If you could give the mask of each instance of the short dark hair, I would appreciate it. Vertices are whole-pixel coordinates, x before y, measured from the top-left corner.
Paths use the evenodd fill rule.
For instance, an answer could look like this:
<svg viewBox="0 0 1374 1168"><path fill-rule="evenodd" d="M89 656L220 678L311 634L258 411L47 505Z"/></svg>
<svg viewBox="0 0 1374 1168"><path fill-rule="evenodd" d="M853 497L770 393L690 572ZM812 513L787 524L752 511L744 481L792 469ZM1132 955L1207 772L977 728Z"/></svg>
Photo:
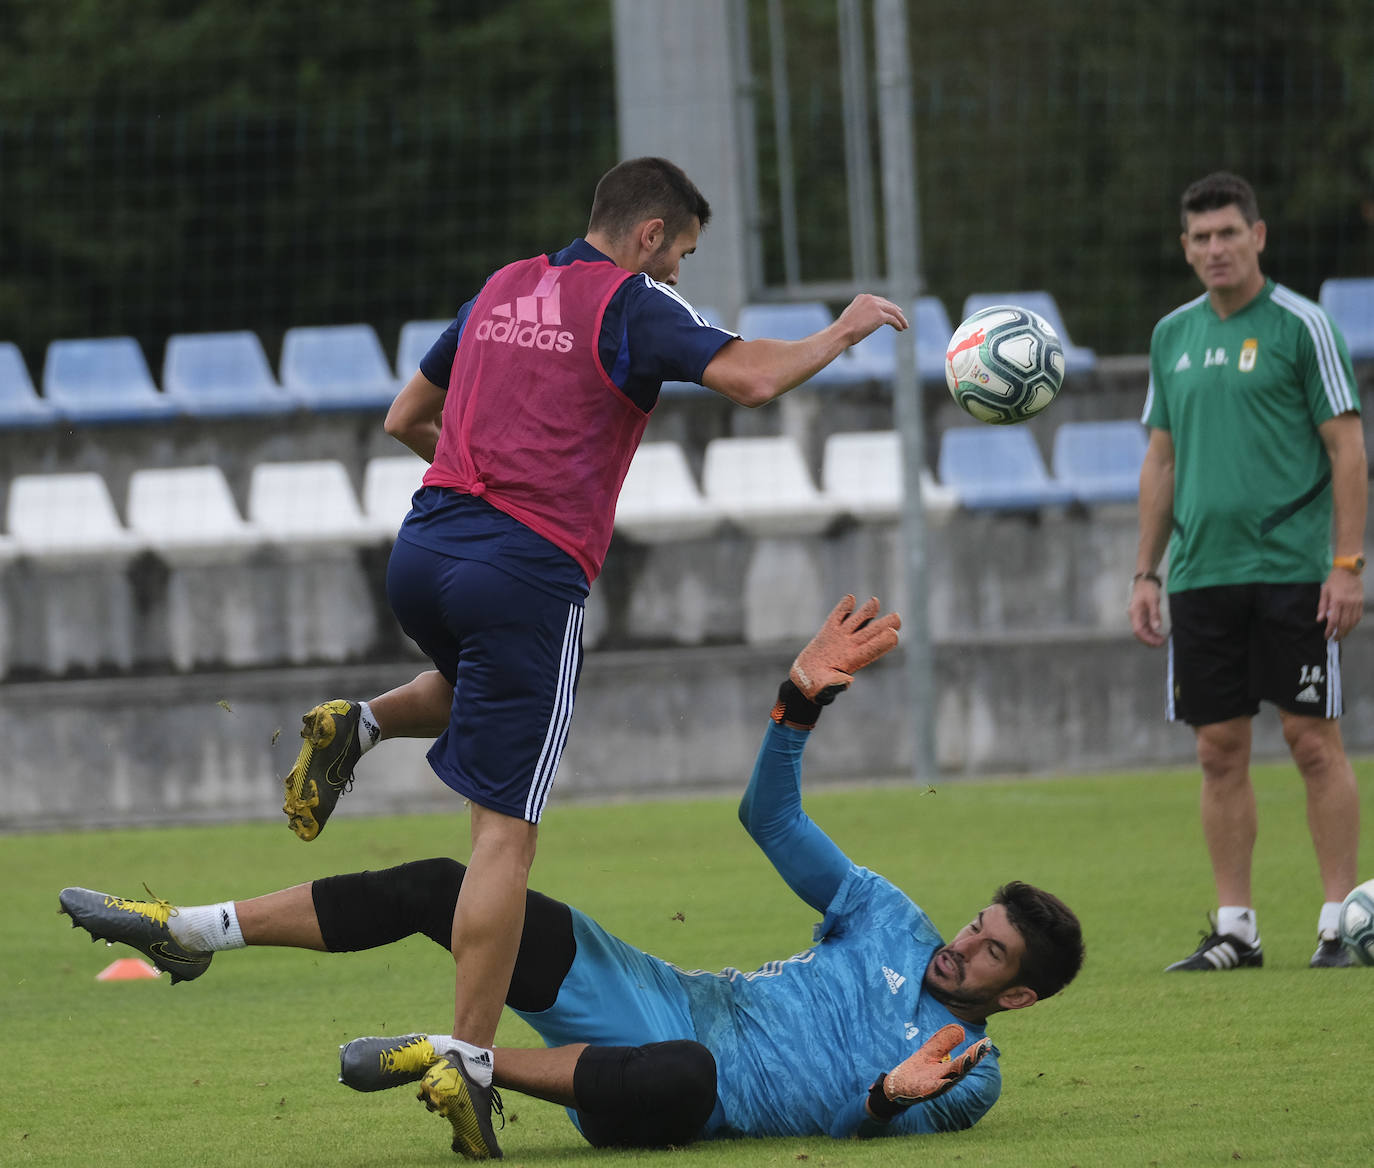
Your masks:
<svg viewBox="0 0 1374 1168"><path fill-rule="evenodd" d="M641 157L623 161L602 176L595 190L588 230L603 232L613 239L619 239L638 224L650 218L663 218L666 238L670 242L677 239L695 218L700 227L706 227L711 213L709 203L680 167L665 158Z"/></svg>
<svg viewBox="0 0 1374 1168"><path fill-rule="evenodd" d="M1181 223L1186 232L1189 214L1221 209L1235 204L1248 224L1254 224L1260 217L1257 199L1254 190L1244 178L1226 171L1217 171L1190 184L1181 196Z"/></svg>
<svg viewBox="0 0 1374 1168"><path fill-rule="evenodd" d="M992 903L1004 906L1009 921L1025 941L1026 951L1022 958L1018 981L1032 989L1041 999L1054 995L1072 981L1081 968L1085 953L1080 921L1064 902L1050 893L1022 881L1013 881L1001 886L994 894Z"/></svg>

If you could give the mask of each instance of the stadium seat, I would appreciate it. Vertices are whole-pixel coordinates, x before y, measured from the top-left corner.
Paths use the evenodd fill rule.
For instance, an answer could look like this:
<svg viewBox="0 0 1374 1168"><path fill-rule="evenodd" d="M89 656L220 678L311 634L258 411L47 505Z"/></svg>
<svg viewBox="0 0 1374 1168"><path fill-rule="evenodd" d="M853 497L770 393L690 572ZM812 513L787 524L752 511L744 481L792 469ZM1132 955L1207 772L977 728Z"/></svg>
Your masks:
<svg viewBox="0 0 1374 1168"><path fill-rule="evenodd" d="M774 338L784 340L799 340L829 326L835 318L823 302L745 304L740 310L737 331L744 339ZM854 363L854 358L847 351L809 380L807 384L831 387L865 380L872 375Z"/></svg>
<svg viewBox="0 0 1374 1168"><path fill-rule="evenodd" d="M269 541L279 545L307 547L312 544L373 542L377 537L377 530L362 513L357 496L343 464L335 460L260 463L254 466L250 476L248 519L262 529Z"/></svg>
<svg viewBox="0 0 1374 1168"><path fill-rule="evenodd" d="M1319 291L1319 302L1341 330L1353 361L1374 360L1374 277L1352 277L1348 278L1329 278L1323 281Z"/></svg>
<svg viewBox="0 0 1374 1168"><path fill-rule="evenodd" d="M774 437L713 439L706 446L703 468L703 487L706 498L718 506L729 520L755 536L819 534L840 514L840 505L817 490L796 440L782 436Z"/></svg>
<svg viewBox="0 0 1374 1168"><path fill-rule="evenodd" d="M366 324L317 327L301 326L288 329L284 335L279 378L286 389L299 397L308 408L317 411L388 408L399 388L374 329Z"/></svg>
<svg viewBox="0 0 1374 1168"><path fill-rule="evenodd" d="M176 557L233 554L263 543L264 534L242 518L222 469L214 465L175 468L144 468L133 471L129 479L127 512L131 529L144 537L152 548Z"/></svg>
<svg viewBox="0 0 1374 1168"><path fill-rule="evenodd" d="M850 514L862 520L895 520L901 516L905 491L900 432L895 431L833 433L826 438L822 459L821 486L823 493ZM927 517L942 521L958 507L958 495L950 488L938 483L928 469L922 468L920 475L922 500Z"/></svg>
<svg viewBox="0 0 1374 1168"><path fill-rule="evenodd" d="M398 340L396 364L396 377L404 385L418 371L421 360L436 341L453 322L449 320L411 320L402 325Z"/></svg>
<svg viewBox="0 0 1374 1168"><path fill-rule="evenodd" d="M944 356L953 328L943 303L937 296L923 296L917 300L908 319L911 325L907 333L899 334L890 327L880 328L850 349L852 358L860 362L869 377L891 381L895 371L896 346L899 337L912 339L916 346L916 361L918 377L923 383L944 383Z"/></svg>
<svg viewBox="0 0 1374 1168"><path fill-rule="evenodd" d="M67 421L92 424L170 419L179 412L176 402L157 390L142 351L134 337L123 336L108 338L60 340L50 342L47 348L43 374L43 392Z"/></svg>
<svg viewBox="0 0 1374 1168"><path fill-rule="evenodd" d="M428 464L416 454L404 454L395 456L380 456L369 459L364 469L362 496L362 512L379 533L388 538L395 536L410 508L413 495L419 488Z"/></svg>
<svg viewBox="0 0 1374 1168"><path fill-rule="evenodd" d="M10 342L0 342L0 428L34 427L54 424L59 418L58 410L51 403L39 397L31 379L21 353L17 346Z"/></svg>
<svg viewBox="0 0 1374 1168"><path fill-rule="evenodd" d="M278 414L297 408L298 403L276 383L259 337L252 331L172 335L167 341L162 372L163 391L188 415L203 417Z"/></svg>
<svg viewBox="0 0 1374 1168"><path fill-rule="evenodd" d="M1073 491L1050 478L1032 433L1022 426L980 426L945 429L941 436L938 469L939 481L955 490L964 508L976 510L1035 510L1048 506L1064 505L1073 501Z"/></svg>
<svg viewBox="0 0 1374 1168"><path fill-rule="evenodd" d="M1055 431L1051 459L1051 469L1054 478L1072 491L1079 502L1086 503L1132 502L1138 498L1139 476L1148 440L1144 427L1134 420L1065 422Z"/></svg>
<svg viewBox="0 0 1374 1168"><path fill-rule="evenodd" d="M709 535L718 528L724 517L719 505L708 501L698 487L682 447L675 442L644 442L636 452L618 500L615 521L617 531L638 542L656 543L697 538Z"/></svg>
<svg viewBox="0 0 1374 1168"><path fill-rule="evenodd" d="M1042 290L1030 290L1018 292L996 293L973 293L966 298L963 307L963 319L984 308L999 304L1014 304L1038 313L1052 326L1058 335L1064 352L1066 374L1089 373L1096 368L1097 360L1095 350L1072 344L1057 303L1050 292Z"/></svg>
<svg viewBox="0 0 1374 1168"><path fill-rule="evenodd" d="M144 541L122 525L103 477L93 472L30 474L18 475L10 482L6 512L6 527L17 553L45 557L105 557L136 552L145 546Z"/></svg>

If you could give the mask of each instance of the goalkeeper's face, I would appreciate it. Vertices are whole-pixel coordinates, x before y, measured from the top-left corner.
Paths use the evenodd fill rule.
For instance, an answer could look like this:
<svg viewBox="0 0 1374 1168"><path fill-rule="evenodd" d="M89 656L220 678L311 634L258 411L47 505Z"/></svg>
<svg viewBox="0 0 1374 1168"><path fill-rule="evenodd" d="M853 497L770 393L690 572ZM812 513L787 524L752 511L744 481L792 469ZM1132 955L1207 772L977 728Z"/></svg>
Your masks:
<svg viewBox="0 0 1374 1168"><path fill-rule="evenodd" d="M1021 962L1026 949L1024 939L1009 919L1004 905L994 904L984 909L947 944L936 951L927 967L923 980L926 990L961 1017L975 1017L1028 1004L1017 991L1025 988L1018 984Z"/></svg>

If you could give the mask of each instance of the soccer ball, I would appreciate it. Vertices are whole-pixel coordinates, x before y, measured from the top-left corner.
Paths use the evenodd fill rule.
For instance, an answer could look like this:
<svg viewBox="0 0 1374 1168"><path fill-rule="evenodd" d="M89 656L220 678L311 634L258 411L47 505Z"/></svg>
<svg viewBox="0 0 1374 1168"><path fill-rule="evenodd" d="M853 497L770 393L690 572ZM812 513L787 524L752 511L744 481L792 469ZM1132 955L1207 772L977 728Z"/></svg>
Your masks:
<svg viewBox="0 0 1374 1168"><path fill-rule="evenodd" d="M1022 422L1047 408L1061 388L1064 370L1063 347L1053 327L1036 312L1014 305L994 305L973 313L957 327L947 347L945 366L947 384L956 403L977 420L995 425Z"/></svg>
<svg viewBox="0 0 1374 1168"><path fill-rule="evenodd" d="M1339 931L1341 939L1359 963L1374 967L1374 878L1355 887L1343 901L1339 921Z"/></svg>

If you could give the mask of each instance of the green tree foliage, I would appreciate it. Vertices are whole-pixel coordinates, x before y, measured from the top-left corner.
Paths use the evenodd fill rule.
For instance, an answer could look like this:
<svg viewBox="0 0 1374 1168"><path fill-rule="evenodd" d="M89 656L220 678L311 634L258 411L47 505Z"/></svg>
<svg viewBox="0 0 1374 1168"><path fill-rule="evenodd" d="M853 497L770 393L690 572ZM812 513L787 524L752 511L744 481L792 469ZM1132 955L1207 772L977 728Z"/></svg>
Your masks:
<svg viewBox="0 0 1374 1168"><path fill-rule="evenodd" d="M493 267L520 254L558 246L582 230L595 179L616 160L609 15L603 0L409 1L383 5L217 0L143 2L0 0L0 312L0 334L19 341L35 368L49 338L133 333L156 361L165 335L175 332L251 327L272 346L288 325L368 320L390 345L402 320L450 315Z"/></svg>
<svg viewBox="0 0 1374 1168"><path fill-rule="evenodd" d="M1006 0L912 0L909 10L923 276L954 313L969 292L1049 287L1063 305L1075 339L1106 352L1144 352L1154 320L1197 290L1178 248L1177 198L1189 181L1215 169L1235 169L1253 181L1271 231L1266 267L1274 276L1313 297L1325 276L1374 273L1374 31L1367 0L1257 0L1240 20L1232 9L1185 0L1106 0L1092 5ZM804 280L844 279L849 271L836 13L834 0L789 0L784 9ZM769 207L777 200L768 85L758 85L762 182ZM755 77L768 78L766 3L750 0ZM783 276L779 242L766 239L769 278ZM876 101L872 106L874 156L878 154Z"/></svg>

